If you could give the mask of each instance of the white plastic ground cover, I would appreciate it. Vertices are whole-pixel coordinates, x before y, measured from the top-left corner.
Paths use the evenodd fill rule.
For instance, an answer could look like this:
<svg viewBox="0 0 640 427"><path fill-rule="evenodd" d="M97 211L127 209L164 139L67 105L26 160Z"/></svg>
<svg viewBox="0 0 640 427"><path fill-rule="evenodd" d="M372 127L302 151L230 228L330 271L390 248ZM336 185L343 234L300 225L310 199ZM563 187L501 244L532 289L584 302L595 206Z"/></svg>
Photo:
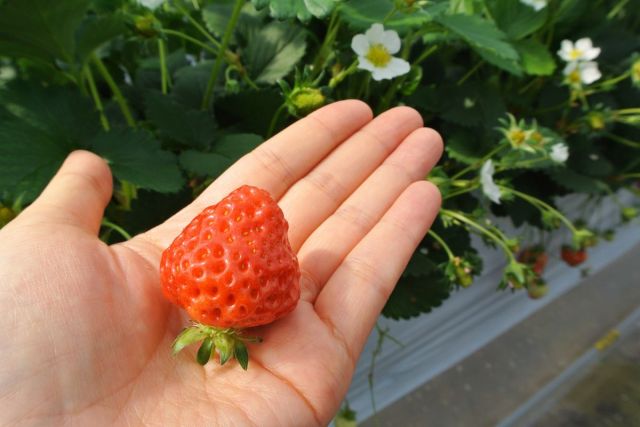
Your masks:
<svg viewBox="0 0 640 427"><path fill-rule="evenodd" d="M563 239L558 237L548 245L549 262L544 276L550 286L549 294L539 300L531 300L525 292L496 292L496 286L500 279L504 260L499 251L483 246L481 252L485 262L485 273L469 288L455 292L442 306L423 316L407 321L396 321L380 318L379 326L388 327L391 335L402 343L404 347L399 347L390 340L385 341L382 351L377 357L373 389L378 412L442 372L451 367L536 311L579 284L581 277L581 269L567 267L557 255ZM603 242L589 250L589 260L584 266L591 272L596 272L624 254L640 241L640 226L637 220L620 228L612 242ZM364 420L373 414L368 382L368 376L372 353L378 336L373 332L360 359L347 397L350 405L356 412L359 420ZM588 223L603 229L618 222L619 206L610 200L588 215ZM563 211L571 217L582 216L583 197L568 197L558 201ZM634 199L630 194L623 194L619 196L623 202ZM477 240L474 246L481 247Z"/></svg>

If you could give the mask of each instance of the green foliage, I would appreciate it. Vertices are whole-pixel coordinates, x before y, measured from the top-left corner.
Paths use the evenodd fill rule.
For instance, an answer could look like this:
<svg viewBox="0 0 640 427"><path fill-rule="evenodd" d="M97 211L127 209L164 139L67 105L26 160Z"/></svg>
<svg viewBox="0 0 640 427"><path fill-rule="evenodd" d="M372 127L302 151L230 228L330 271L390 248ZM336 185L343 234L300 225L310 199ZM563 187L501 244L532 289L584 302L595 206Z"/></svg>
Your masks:
<svg viewBox="0 0 640 427"><path fill-rule="evenodd" d="M632 66L640 53L637 31L640 13L636 0L613 7L606 2L552 1L539 11L517 0L346 0L255 0L244 3L237 20L230 19L236 0L169 1L152 11L131 0L0 0L0 200L4 223L36 198L71 150L90 149L110 162L117 190L106 211L109 220L133 234L149 229L188 203L237 160L284 127L322 105L339 99L360 98L378 112L400 104L418 109L427 125L439 130L446 140L444 159L428 176L443 193L443 210L406 269L382 314L398 319L414 317L441 305L454 287L467 286L482 272L482 260L470 240L471 233L504 252L506 264L503 286L528 287L532 274L513 259L518 236L508 235L491 221L492 216L505 217L514 225L550 230L565 226L577 246L589 243L588 231L576 228L554 204L555 197L575 193L602 196L633 185L640 173L640 90ZM353 37L377 23L397 32L402 43L392 56L409 62L408 73L376 82L351 47ZM595 60L603 77L594 82L568 81L564 74L566 63L557 54L564 39L574 41L587 36L603 51ZM223 354L246 364L246 355L238 345ZM225 346L214 342L202 351L202 359ZM104 239L112 244L123 237L105 232ZM386 49L387 39L370 42ZM626 210L626 221L636 211ZM502 203L495 204L496 190Z"/></svg>

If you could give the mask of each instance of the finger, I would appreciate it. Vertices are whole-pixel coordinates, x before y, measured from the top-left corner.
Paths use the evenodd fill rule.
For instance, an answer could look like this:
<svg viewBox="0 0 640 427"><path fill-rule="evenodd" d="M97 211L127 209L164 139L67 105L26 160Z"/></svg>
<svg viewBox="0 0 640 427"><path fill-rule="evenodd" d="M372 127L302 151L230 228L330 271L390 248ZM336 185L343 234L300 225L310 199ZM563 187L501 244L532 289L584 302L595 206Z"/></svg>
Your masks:
<svg viewBox="0 0 640 427"><path fill-rule="evenodd" d="M414 183L406 189L380 221L348 255L319 294L315 304L316 312L344 343L347 351L354 355L359 354L382 309L415 249L428 230L438 212L440 204L440 195L434 184L424 181Z"/></svg>
<svg viewBox="0 0 640 427"><path fill-rule="evenodd" d="M334 103L318 110L284 130L242 158L215 181L200 197L161 226L147 233L145 237L152 240L162 247L168 245L187 223L205 207L215 203L241 185L252 185L265 189L277 200L281 197L291 184L301 178L338 145L371 120L372 115L371 110L365 103L355 100L348 100Z"/></svg>
<svg viewBox="0 0 640 427"><path fill-rule="evenodd" d="M24 213L25 217L37 218L48 222L75 226L96 235L99 230L104 211L111 198L112 192L112 176L109 168L102 158L90 152L79 150L70 154L39 197Z"/></svg>
<svg viewBox="0 0 640 427"><path fill-rule="evenodd" d="M320 225L304 243L298 254L302 274L301 285L303 298L308 301L313 301L323 285L329 278L344 258L354 247L372 228L400 195L410 184L425 177L431 168L436 164L442 153L442 141L439 134L431 129L422 128L414 131L338 209L325 222Z"/></svg>
<svg viewBox="0 0 640 427"><path fill-rule="evenodd" d="M363 182L400 143L410 133L423 125L421 116L413 109L406 107L399 107L385 112L366 125L335 150L303 178L293 185L279 203L290 225L289 237L293 250L297 251L308 236L314 230Z"/></svg>

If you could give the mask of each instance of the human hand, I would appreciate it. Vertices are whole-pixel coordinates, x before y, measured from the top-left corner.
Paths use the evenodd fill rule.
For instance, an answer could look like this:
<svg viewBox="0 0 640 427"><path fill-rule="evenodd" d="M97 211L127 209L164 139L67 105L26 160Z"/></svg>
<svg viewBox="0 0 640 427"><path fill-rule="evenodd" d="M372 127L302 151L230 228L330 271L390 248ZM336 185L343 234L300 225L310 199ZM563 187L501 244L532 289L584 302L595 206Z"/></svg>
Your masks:
<svg viewBox="0 0 640 427"><path fill-rule="evenodd" d="M97 238L101 219L112 192L112 179L105 161L88 152L72 153L40 197L0 232L0 347L0 417L5 424L114 424L299 426L326 425L336 412L349 386L356 362L382 308L411 255L438 212L440 200L437 188L423 179L441 155L442 143L438 133L424 128L420 116L411 108L397 107L372 120L370 108L358 101L341 101L328 106L295 123L235 163L195 201L161 225L126 242L108 247ZM301 266L301 298L294 312L276 322L249 332L264 338L263 344L251 345L249 371L244 371L235 364L198 366L193 359L193 347L172 358L170 348L173 339L188 322L183 312L163 299L159 282L160 254L195 215L243 183L264 188L277 200L289 223L289 238Z"/></svg>

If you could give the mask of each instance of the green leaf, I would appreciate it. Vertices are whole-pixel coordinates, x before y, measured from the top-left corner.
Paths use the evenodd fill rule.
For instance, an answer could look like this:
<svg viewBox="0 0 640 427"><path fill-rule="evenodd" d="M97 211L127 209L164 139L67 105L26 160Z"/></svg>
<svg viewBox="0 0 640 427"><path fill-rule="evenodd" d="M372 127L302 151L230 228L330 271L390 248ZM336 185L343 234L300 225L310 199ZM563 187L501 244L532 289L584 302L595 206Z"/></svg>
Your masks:
<svg viewBox="0 0 640 427"><path fill-rule="evenodd" d="M444 275L432 261L428 260L424 262L428 264L429 274L421 274L420 276L406 275L401 278L393 291L382 312L385 317L396 319L408 319L430 311L434 308L441 305L443 301L449 297L450 293L450 285Z"/></svg>
<svg viewBox="0 0 640 427"><path fill-rule="evenodd" d="M259 135L251 134L229 134L222 137L215 145L214 152L208 153L191 150L187 150L181 153L179 159L180 165L186 170L197 175L212 177L216 177L221 174L243 155L249 152L259 145L264 140Z"/></svg>
<svg viewBox="0 0 640 427"><path fill-rule="evenodd" d="M260 29L253 31L249 34L248 44L243 56L251 76L256 83L273 84L279 79L287 75L304 55L306 47L304 30L290 24L278 22L271 22Z"/></svg>
<svg viewBox="0 0 640 427"><path fill-rule="evenodd" d="M178 167L175 155L170 152L162 150L158 141L154 139L152 134L147 131L126 129L127 130L114 130L108 133L101 133L92 140L90 145L94 151L103 157L108 162L115 177L121 180L125 180L142 188L163 192L176 192L182 187L184 180Z"/></svg>
<svg viewBox="0 0 640 427"><path fill-rule="evenodd" d="M197 362L201 365L205 365L209 361L213 348L213 340L211 337L207 337L202 343L197 353Z"/></svg>
<svg viewBox="0 0 640 427"><path fill-rule="evenodd" d="M536 12L532 7L526 5L520 1L508 0L489 0L487 4L492 16L500 29L507 34L510 39L517 40L521 39L539 30L546 22L548 15L548 6Z"/></svg>
<svg viewBox="0 0 640 427"><path fill-rule="evenodd" d="M75 55L79 64L85 63L93 52L109 41L124 33L126 29L123 16L119 14L104 16L89 16L85 18L75 35L76 44Z"/></svg>
<svg viewBox="0 0 640 427"><path fill-rule="evenodd" d="M90 102L71 88L43 88L35 84L26 84L22 82L13 82L0 90L0 155L0 194L5 191L16 196L22 194L25 204L36 198L71 151L81 147L98 129L98 119Z"/></svg>
<svg viewBox="0 0 640 427"><path fill-rule="evenodd" d="M520 55L522 68L527 74L543 76L552 75L556 68L556 63L553 56L545 45L535 40L520 40L522 41L515 42L514 45Z"/></svg>
<svg viewBox="0 0 640 427"><path fill-rule="evenodd" d="M506 35L491 23L476 15L472 15L454 14L456 15L444 15L435 17L436 21L456 34L464 40L482 57L489 62L518 76L521 72L518 63L519 56L517 52L513 47L506 39Z"/></svg>
<svg viewBox="0 0 640 427"><path fill-rule="evenodd" d="M339 11L342 18L351 28L357 31L363 31L369 28L372 24L384 22L385 28L395 30L403 34L414 28L418 28L427 22L431 20L432 16L427 10L420 9L411 13L396 12L389 18L385 19L394 7L392 1L386 0L350 0L339 5Z"/></svg>
<svg viewBox="0 0 640 427"><path fill-rule="evenodd" d="M226 157L216 153L208 153L191 150L186 150L181 153L179 157L180 166L187 171L197 175L211 177L216 177L223 173L233 163Z"/></svg>
<svg viewBox="0 0 640 427"><path fill-rule="evenodd" d="M175 81L170 95L180 104L191 109L200 109L202 100L203 93L205 92L214 62L215 61L204 61L194 66L186 66L178 69L175 74Z"/></svg>
<svg viewBox="0 0 640 427"><path fill-rule="evenodd" d="M335 5L336 0L252 0L253 5L258 9L260 9L268 6L271 17L278 19L297 18L302 21L307 21L313 16L318 18L322 18L329 14Z"/></svg>
<svg viewBox="0 0 640 427"><path fill-rule="evenodd" d="M234 0L217 0L215 3L209 4L202 10L202 18L208 30L216 36L221 37L224 33L233 10L235 2Z"/></svg>
<svg viewBox="0 0 640 427"><path fill-rule="evenodd" d="M184 329L176 338L173 343L172 346L173 355L175 355L183 349L188 346L194 343L202 340L209 335L200 328L196 327L189 327Z"/></svg>
<svg viewBox="0 0 640 427"><path fill-rule="evenodd" d="M245 344L240 341L235 342L234 354L235 358L244 370L247 370L249 360L248 351Z"/></svg>
<svg viewBox="0 0 640 427"><path fill-rule="evenodd" d="M62 1L40 0L8 0L0 8L0 51L7 55L30 58L49 62L55 59L60 59L68 63L72 63L74 59L75 43L75 33L85 15L88 5L88 0L68 0Z"/></svg>
<svg viewBox="0 0 640 427"><path fill-rule="evenodd" d="M609 191L609 187L603 182L593 178L582 175L567 168L557 168L544 171L551 179L561 186L567 189L575 192L591 194L600 194Z"/></svg>
<svg viewBox="0 0 640 427"><path fill-rule="evenodd" d="M145 97L146 109L146 116L164 137L172 139L190 147L205 149L209 146L213 139L215 128L215 123L213 118L209 112L198 110L187 109L172 98L164 95L158 91L149 91Z"/></svg>

